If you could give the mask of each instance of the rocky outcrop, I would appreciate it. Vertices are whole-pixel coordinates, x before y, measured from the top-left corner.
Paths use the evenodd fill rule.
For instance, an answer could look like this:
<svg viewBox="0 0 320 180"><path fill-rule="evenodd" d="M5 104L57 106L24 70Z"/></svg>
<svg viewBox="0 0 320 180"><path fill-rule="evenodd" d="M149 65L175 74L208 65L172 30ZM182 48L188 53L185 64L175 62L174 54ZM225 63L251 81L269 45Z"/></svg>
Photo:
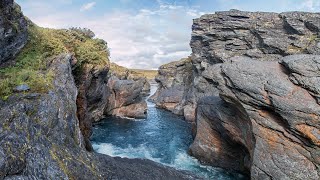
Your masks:
<svg viewBox="0 0 320 180"><path fill-rule="evenodd" d="M141 93L140 93L142 97L146 97L146 96L150 95L150 85L149 80L146 76L146 75L141 72L139 72L135 70L131 70L124 67L118 65L114 63L111 63L110 72L110 76L118 78L120 80L127 80L136 81L140 81L144 84L142 85L143 87Z"/></svg>
<svg viewBox="0 0 320 180"><path fill-rule="evenodd" d="M9 60L12 60L23 47L27 42L27 22L23 15L19 6L11 0L1 0L0 3L0 40L1 38L0 45L0 65L5 62Z"/></svg>
<svg viewBox="0 0 320 180"><path fill-rule="evenodd" d="M186 118L195 120L196 128L196 135L193 143L190 148L190 153L205 163L242 172L251 176L251 179L319 179L320 174L319 149L320 132L319 81L320 33L320 13L313 13L291 12L278 14L257 12L255 13L232 10L203 16L194 20L191 44L192 52L192 64L193 72L188 74L192 79L191 85L181 94L185 94L179 104L184 110ZM170 95L164 95L163 99L171 97Z"/></svg>
<svg viewBox="0 0 320 180"><path fill-rule="evenodd" d="M287 55L296 54L320 54L320 47L318 34L319 30L319 15L312 13L303 13L295 12L276 14L278 13L253 13L234 10L225 12L218 12L215 14L205 15L198 19L194 20L193 28L192 39L190 44L192 48L192 59L195 70L193 97L189 98L189 102L197 103L197 101L206 96L215 96L219 94L216 88L212 88L212 83L209 78L208 70L204 71L214 64L227 62L231 61L231 57L242 56L252 58L261 61L276 61Z"/></svg>
<svg viewBox="0 0 320 180"><path fill-rule="evenodd" d="M251 172L251 178L256 179L276 177L280 179L319 179L319 166L320 134L320 107L315 97L310 91L304 89L305 85L300 86L296 80L292 78L300 67L307 76L318 72L314 71L320 62L320 57L311 55L296 55L284 57L281 62L286 66L281 65L276 61L264 62L248 59L236 59L230 63L225 63L216 69L221 76L212 76L212 81L218 84L221 99L203 99L198 106L197 114L198 132L194 143L191 147L191 152L200 158L206 159L219 166L239 170L245 172ZM309 86L314 89L319 88L317 83ZM309 79L319 80L315 75ZM206 128L209 132L200 130Z"/></svg>
<svg viewBox="0 0 320 180"><path fill-rule="evenodd" d="M81 133L76 113L77 109L76 102L78 90L74 82L70 62L73 56L66 54L50 59L48 70L53 72L54 88L47 93L31 93L16 94L12 96L6 101L0 101L0 179L108 179L192 179L196 177L174 170L152 162L148 160L133 160L118 158L113 158L104 155L93 153L88 153L84 147L84 140Z"/></svg>
<svg viewBox="0 0 320 180"><path fill-rule="evenodd" d="M293 12L289 13L253 13L237 11L228 11L204 16L194 21L191 45L193 50L192 59L194 70L193 92L190 101L197 106L196 120L197 132L194 142L190 149L191 154L203 161L210 164L250 174L252 179L318 179L320 174L319 169L319 139L320 126L318 97L318 70L320 53L319 44L319 14Z"/></svg>
<svg viewBox="0 0 320 180"><path fill-rule="evenodd" d="M190 58L186 58L179 61L172 62L164 65L159 68L158 74L155 79L158 84L158 88L156 92L150 99L152 101L156 103L157 107L163 108L168 110L174 113L179 115L183 115L183 107L179 105L183 103L183 99L186 99L187 93L192 81L191 77L192 73L192 66Z"/></svg>
<svg viewBox="0 0 320 180"><path fill-rule="evenodd" d="M89 150L93 150L89 139L92 133L92 123L100 120L108 116L114 116L128 118L139 118L141 119L146 118L147 112L147 105L144 98L147 92L150 91L146 78L134 76L131 72L126 73L127 69L122 67L121 71L117 71L113 66L118 66L114 64L112 65L100 66L87 64L82 67L81 73L75 74L76 82L79 92L77 99L78 115L81 130L85 139L86 148Z"/></svg>
<svg viewBox="0 0 320 180"><path fill-rule="evenodd" d="M136 81L130 80L120 80L116 77L109 78L108 86L110 89L110 94L108 98L109 103L107 109L105 110L107 114L120 117L137 118L141 119L146 118L147 110L147 105L144 99L144 97L140 95L143 91L145 80L141 79Z"/></svg>

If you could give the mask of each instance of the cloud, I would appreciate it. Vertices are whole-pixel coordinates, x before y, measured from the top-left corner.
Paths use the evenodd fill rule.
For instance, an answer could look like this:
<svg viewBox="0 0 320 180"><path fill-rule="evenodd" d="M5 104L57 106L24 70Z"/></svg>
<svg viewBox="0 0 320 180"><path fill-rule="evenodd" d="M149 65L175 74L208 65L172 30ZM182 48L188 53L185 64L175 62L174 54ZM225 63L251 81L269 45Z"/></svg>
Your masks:
<svg viewBox="0 0 320 180"><path fill-rule="evenodd" d="M191 54L191 50L189 44L191 37L191 33L192 19L200 16L202 14L196 10L180 6L165 5L161 5L158 9L154 10L142 9L135 13L115 12L111 14L106 14L105 17L86 23L86 26L92 27L98 36L106 39L111 50L111 59L120 65L133 68L153 69L157 68L161 65L173 61L178 60Z"/></svg>
<svg viewBox="0 0 320 180"><path fill-rule="evenodd" d="M168 5L161 4L156 9L141 9L135 12L122 10L114 10L94 17L89 15L75 11L66 11L49 14L44 13L42 16L29 17L36 23L41 26L56 28L66 28L74 26L86 27L92 29L98 37L106 40L111 51L111 60L123 66L131 68L154 69L158 68L160 65L186 57L191 54L191 50L189 44L191 37L191 33L192 19L204 14L196 9L182 6ZM88 5L86 8L93 7Z"/></svg>
<svg viewBox="0 0 320 180"><path fill-rule="evenodd" d="M80 11L86 11L92 9L96 4L96 2L92 2L85 4L81 7Z"/></svg>
<svg viewBox="0 0 320 180"><path fill-rule="evenodd" d="M242 10L257 11L257 10L268 11L273 10L278 12L285 11L301 10L308 11L317 11L320 6L320 0L298 0L293 2L292 0L272 0L264 3L256 1L247 1L243 2L238 0L216 0L212 1L200 0L196 0L201 4L196 4L192 6L185 5L183 0L172 3L167 0L154 0L156 6L148 7L141 7L137 10L133 10L129 8L114 8L104 12L103 11L92 14L79 12L79 6L74 5L75 1L70 0L66 1L60 0L53 1L35 0L18 0L27 16L40 26L55 28L66 28L74 26L86 27L92 29L98 37L106 40L111 51L111 60L123 66L134 68L153 69L157 68L161 65L187 56L191 54L191 50L189 46L191 35L192 19L199 17L203 14L204 9L210 7L210 12L217 10L227 10L231 8L238 8ZM94 1L83 6L84 9L89 9L95 6L94 2L98 2ZM133 2L132 0L121 0L122 3L128 3ZM272 6L277 2L277 9Z"/></svg>
<svg viewBox="0 0 320 180"><path fill-rule="evenodd" d="M320 1L318 0L303 0L301 8L302 9L314 11L315 10L320 10Z"/></svg>

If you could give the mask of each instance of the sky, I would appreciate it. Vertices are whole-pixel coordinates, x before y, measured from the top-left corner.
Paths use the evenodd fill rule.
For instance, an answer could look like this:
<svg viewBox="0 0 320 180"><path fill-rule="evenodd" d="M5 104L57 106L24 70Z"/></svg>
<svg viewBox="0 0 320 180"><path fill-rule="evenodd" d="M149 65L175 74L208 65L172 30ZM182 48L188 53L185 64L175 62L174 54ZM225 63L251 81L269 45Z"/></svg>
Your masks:
<svg viewBox="0 0 320 180"><path fill-rule="evenodd" d="M96 37L106 40L111 53L111 61L123 66L130 68L145 69L157 69L160 65L186 57L192 53L189 44L191 37L192 20L199 17L204 14L233 9L248 11L270 11L274 12L295 11L301 11L320 12L320 0L15 0L21 6L25 15L38 25L43 27L56 28L85 27L95 31Z"/></svg>

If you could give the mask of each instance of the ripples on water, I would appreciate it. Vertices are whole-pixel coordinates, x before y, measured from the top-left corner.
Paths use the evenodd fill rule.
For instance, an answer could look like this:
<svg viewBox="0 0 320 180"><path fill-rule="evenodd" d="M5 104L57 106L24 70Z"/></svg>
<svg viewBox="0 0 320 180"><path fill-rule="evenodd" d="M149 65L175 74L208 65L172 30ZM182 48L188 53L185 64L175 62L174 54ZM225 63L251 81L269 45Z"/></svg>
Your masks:
<svg viewBox="0 0 320 180"><path fill-rule="evenodd" d="M187 170L204 177L208 179L221 179L225 180L230 179L242 179L242 175L227 173L221 169L202 165L194 158L188 155L187 151L192 141L191 130L191 126L180 117L172 114L172 113L156 108L152 103L148 103L148 116L146 120L139 121L110 117L98 123L96 123L93 129L93 135L91 139L95 150L100 153L113 156L132 158L143 158L152 160L177 169ZM153 86L152 90L154 93L155 87Z"/></svg>

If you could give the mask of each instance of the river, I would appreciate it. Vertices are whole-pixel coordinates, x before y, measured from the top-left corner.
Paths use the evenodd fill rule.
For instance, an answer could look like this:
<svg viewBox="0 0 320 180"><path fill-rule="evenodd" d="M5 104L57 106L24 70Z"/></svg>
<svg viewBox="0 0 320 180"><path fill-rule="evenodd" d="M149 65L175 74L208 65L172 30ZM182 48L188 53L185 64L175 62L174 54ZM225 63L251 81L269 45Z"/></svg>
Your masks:
<svg viewBox="0 0 320 180"><path fill-rule="evenodd" d="M144 158L170 166L180 170L186 170L203 177L207 179L221 180L242 179L243 176L233 173L229 173L219 168L202 165L194 158L188 155L187 151L192 142L191 127L182 117L174 115L167 111L161 109L157 109L153 103L148 102L148 117L144 120L133 120L110 117L105 119L98 123L94 124L93 133L91 140L95 151L106 155L131 158ZM156 89L156 85L152 85L151 89L151 93L154 93Z"/></svg>

